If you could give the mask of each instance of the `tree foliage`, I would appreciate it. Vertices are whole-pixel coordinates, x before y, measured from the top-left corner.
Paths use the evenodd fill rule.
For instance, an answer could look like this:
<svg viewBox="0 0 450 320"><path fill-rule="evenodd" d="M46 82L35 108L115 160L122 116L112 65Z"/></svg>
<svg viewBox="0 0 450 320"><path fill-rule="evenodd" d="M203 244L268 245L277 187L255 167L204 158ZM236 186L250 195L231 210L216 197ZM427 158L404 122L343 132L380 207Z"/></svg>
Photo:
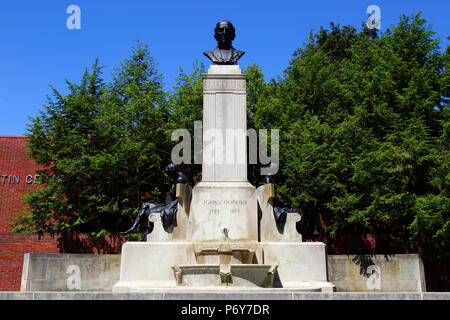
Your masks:
<svg viewBox="0 0 450 320"><path fill-rule="evenodd" d="M389 234L405 246L440 255L448 254L450 248L449 149L448 131L449 123L448 96L448 47L445 53L439 52L439 41L419 14L414 16L402 16L399 23L386 33L378 34L364 28L359 33L353 28L330 25L330 30L322 29L316 34L311 34L307 43L295 52L288 68L280 79L267 83L263 97L251 99L259 101L252 109L256 113L250 117L269 127L279 128L282 136L280 150L281 172L277 179L280 193L295 205L303 208L311 225L309 231L334 236L339 233Z"/></svg>
<svg viewBox="0 0 450 320"><path fill-rule="evenodd" d="M129 58L125 60L119 68L115 69L111 81L107 83L101 78L101 67L97 60L90 71L86 71L79 85L67 82L70 92L64 96L53 88L53 99L49 98L47 104L39 116L32 120L29 129L28 141L32 156L36 162L48 167L40 172L40 182L46 186L32 191L25 197L31 212L20 215L16 224L16 231L29 231L41 233L89 232L98 235L125 230L131 217L145 195L157 200L161 183L161 173L165 164L169 162L170 156L160 151L167 150L169 146L164 129L169 118L161 76L157 71L155 62L146 46L138 43Z"/></svg>

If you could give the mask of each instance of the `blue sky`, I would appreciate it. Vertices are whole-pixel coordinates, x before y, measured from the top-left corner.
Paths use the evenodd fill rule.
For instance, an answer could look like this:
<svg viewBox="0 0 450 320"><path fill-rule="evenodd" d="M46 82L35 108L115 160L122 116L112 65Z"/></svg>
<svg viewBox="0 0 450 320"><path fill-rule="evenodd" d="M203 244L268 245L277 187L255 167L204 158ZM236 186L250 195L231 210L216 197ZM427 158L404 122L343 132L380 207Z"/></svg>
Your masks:
<svg viewBox="0 0 450 320"><path fill-rule="evenodd" d="M450 7L450 1L378 1L324 1L277 0L269 1L244 0L228 1L196 0L167 0L163 1L145 0L63 0L19 1L1 1L0 6L0 135L21 135L26 133L26 126L29 122L28 117L36 117L50 92L49 84L65 93L65 79L77 83L86 67L91 66L95 58L99 56L101 64L105 65L104 76L108 81L113 68L119 66L122 60L130 55L131 47L139 40L149 45L152 54L158 63L158 69L164 76L166 90L171 89L180 66L187 72L192 71L192 65L197 59L209 66L209 61L201 53L216 47L212 32L217 21L224 19L230 20L235 25L237 34L233 47L247 52L239 62L242 69L248 64L257 63L261 66L267 81L281 74L288 64L293 52L307 40L310 30L319 30L321 26L327 27L331 21L344 25L352 25L360 29L361 24L367 17L366 8L373 4L380 6L382 20L381 31L398 22L401 14L409 14L421 11L423 16L442 39L442 48L449 44L448 14ZM81 10L81 30L69 30L66 26L67 15L66 10L69 5L78 5Z"/></svg>

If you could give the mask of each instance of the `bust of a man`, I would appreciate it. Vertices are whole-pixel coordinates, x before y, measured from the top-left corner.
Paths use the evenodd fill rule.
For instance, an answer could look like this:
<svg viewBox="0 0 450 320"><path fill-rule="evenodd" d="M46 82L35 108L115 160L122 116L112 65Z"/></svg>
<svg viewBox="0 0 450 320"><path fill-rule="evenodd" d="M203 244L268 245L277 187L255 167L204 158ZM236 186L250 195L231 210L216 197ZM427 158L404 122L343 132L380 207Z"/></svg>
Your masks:
<svg viewBox="0 0 450 320"><path fill-rule="evenodd" d="M217 23L214 36L217 41L217 46L214 50L210 51L204 52L204 55L210 59L214 64L223 65L233 65L237 64L237 61L246 53L243 51L239 51L232 47L232 42L235 37L235 29L231 22L224 20Z"/></svg>

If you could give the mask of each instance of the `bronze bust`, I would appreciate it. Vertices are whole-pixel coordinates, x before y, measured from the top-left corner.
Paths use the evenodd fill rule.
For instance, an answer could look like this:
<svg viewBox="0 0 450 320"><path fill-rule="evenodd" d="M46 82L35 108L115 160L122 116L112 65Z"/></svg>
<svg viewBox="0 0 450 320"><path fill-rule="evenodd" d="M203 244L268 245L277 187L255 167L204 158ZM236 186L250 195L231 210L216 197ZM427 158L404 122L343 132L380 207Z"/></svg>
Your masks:
<svg viewBox="0 0 450 320"><path fill-rule="evenodd" d="M214 64L221 65L233 65L237 64L237 62L246 52L238 50L232 47L232 42L235 37L235 29L231 22L224 20L217 23L214 36L217 41L217 46L214 50L210 51L204 52L204 55L210 59Z"/></svg>

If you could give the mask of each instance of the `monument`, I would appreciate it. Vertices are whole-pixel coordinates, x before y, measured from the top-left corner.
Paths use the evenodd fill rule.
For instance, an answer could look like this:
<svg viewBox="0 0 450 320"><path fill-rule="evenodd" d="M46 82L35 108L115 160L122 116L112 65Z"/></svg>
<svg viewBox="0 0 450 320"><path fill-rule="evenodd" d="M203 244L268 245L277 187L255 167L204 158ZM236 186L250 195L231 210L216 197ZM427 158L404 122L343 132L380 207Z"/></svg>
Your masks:
<svg viewBox="0 0 450 320"><path fill-rule="evenodd" d="M215 38L218 44L216 49L204 53L213 63L203 77L203 157L201 182L192 187L184 181L173 180L172 191L177 198L149 211L148 215L138 214L139 219L147 218L152 226L147 232L145 241L125 243L122 248L120 279L113 287L113 292L140 292L159 289L254 290L286 290L334 292L334 285L327 280L327 270L325 244L317 242L302 242L302 236L296 231L296 225L302 217L298 210L274 210L275 186L269 178L258 188L250 184L247 178L246 75L242 74L237 62L244 53L231 47L236 31L229 21L220 21L215 27ZM171 211L172 203L176 203L175 210ZM258 216L258 205L261 210L261 217ZM167 218L172 213L172 219Z"/></svg>

